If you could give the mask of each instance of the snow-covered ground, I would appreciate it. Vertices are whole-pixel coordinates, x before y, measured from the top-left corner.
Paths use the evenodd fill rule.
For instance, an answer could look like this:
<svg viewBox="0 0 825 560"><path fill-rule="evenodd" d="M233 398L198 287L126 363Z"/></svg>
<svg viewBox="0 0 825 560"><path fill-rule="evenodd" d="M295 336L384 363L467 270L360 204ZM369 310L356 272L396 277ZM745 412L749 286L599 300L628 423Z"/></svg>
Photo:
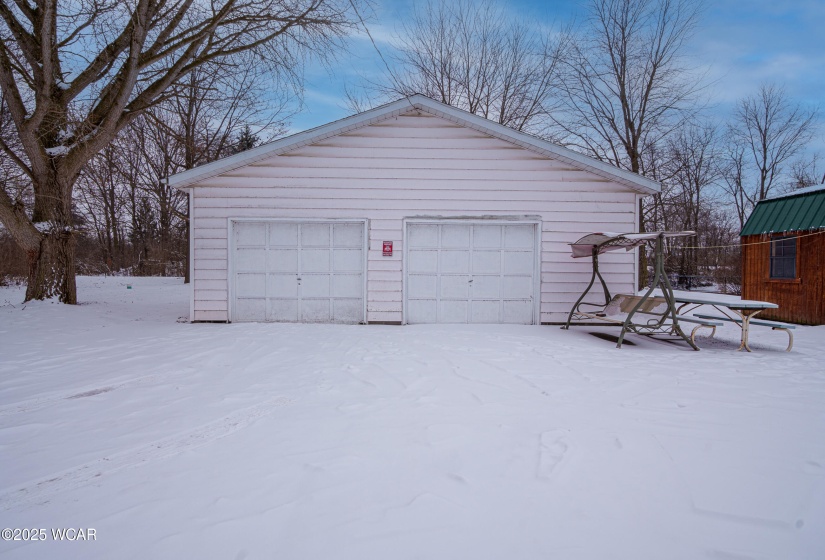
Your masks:
<svg viewBox="0 0 825 560"><path fill-rule="evenodd" d="M629 559L825 559L825 327L799 327L793 352L785 353L785 333L754 328L752 354L737 353L738 327L727 324L713 341L700 337L701 353L684 346L629 336L634 345L620 349L587 333L606 329L508 326L367 326L177 323L188 314L188 289L175 279L79 278L79 307L43 302L22 305L22 288L0 288L0 523L3 528L47 529L47 542L0 541L3 558L276 559ZM94 528L95 541L54 542L51 528Z"/></svg>

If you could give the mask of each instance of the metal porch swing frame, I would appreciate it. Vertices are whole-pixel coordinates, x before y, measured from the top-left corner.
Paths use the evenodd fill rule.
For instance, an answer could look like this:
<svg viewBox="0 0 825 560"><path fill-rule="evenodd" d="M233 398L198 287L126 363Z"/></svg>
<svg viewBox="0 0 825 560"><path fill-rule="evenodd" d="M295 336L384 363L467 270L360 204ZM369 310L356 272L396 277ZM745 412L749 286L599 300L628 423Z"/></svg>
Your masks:
<svg viewBox="0 0 825 560"><path fill-rule="evenodd" d="M666 238L694 236L695 232L654 232L638 234L593 233L572 244L574 258L586 256L585 250L589 245L592 259L592 272L589 284L573 306L562 329L569 330L572 321L599 320L622 326L616 348L621 348L625 336L628 332L646 336L667 335L679 337L695 350L699 350L695 343L683 331L679 325L677 309L671 284L664 269L664 244ZM599 255L608 251L623 249L630 250L647 242L654 242L654 277L649 288L641 296L634 294L621 294L611 297L610 291L599 269ZM634 304L623 321L608 318L606 311L613 301L617 304L625 300ZM598 277L604 297L604 304L583 301L593 287ZM655 308L660 307L663 300L666 305L664 311L656 312ZM661 296L652 296L657 287L661 292ZM585 305L594 308L594 312L582 309ZM636 320L642 315L647 315L648 319Z"/></svg>

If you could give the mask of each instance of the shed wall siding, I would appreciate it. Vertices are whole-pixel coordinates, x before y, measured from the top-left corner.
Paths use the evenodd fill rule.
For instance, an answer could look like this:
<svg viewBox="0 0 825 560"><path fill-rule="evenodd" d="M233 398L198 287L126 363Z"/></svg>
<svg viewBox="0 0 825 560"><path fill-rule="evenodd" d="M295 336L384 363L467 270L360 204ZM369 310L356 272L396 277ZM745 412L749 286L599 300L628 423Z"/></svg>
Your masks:
<svg viewBox="0 0 825 560"><path fill-rule="evenodd" d="M825 233L818 235L812 235L807 231L800 232L787 232L781 235L800 235L797 244L797 278L793 280L779 280L770 278L770 235L754 235L742 237L742 298L767 301L778 304L779 308L762 311L758 318L762 318L811 325L825 324Z"/></svg>
<svg viewBox="0 0 825 560"><path fill-rule="evenodd" d="M638 195L623 186L441 118L413 113L388 119L195 184L193 202L194 231L194 320L228 320L228 222L230 218L368 219L367 321L397 322L402 320L402 291L403 218L419 217L537 216L542 219L541 244L541 322L561 322L590 278L590 259L570 259L567 244L592 231L636 231ZM603 274L614 292L634 290L634 253L612 253L601 258ZM394 256L382 257L382 241L394 241Z"/></svg>

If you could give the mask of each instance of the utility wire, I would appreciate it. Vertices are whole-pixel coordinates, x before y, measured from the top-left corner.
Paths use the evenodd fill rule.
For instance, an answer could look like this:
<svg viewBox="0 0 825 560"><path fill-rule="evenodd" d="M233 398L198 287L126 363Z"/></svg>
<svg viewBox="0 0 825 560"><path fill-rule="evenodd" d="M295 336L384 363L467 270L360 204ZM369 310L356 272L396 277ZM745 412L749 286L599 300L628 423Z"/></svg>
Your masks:
<svg viewBox="0 0 825 560"><path fill-rule="evenodd" d="M742 247L771 243L776 240L771 240L742 244L723 245L713 246L690 246L676 247L679 249L712 249L719 248ZM785 239L796 238L803 238L818 235L825 234L825 230L821 230L813 233L791 236L784 236Z"/></svg>

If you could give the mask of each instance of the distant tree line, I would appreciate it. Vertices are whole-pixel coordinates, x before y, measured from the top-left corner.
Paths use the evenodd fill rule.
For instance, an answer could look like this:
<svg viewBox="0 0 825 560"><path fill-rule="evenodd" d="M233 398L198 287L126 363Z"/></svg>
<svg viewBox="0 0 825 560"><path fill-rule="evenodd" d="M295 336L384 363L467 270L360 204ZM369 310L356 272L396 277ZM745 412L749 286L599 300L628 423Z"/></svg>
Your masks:
<svg viewBox="0 0 825 560"><path fill-rule="evenodd" d="M12 275L28 279L27 299L55 295L72 303L74 274L187 275L188 198L164 184L167 176L236 153L283 134L302 88L301 63L309 53L326 58L342 47L341 38L363 23L358 3L338 0L276 0L212 3L216 10L181 11L181 5L137 0L131 12L114 0L97 0L75 14L56 15L56 0L36 0L39 11L28 11L26 2L0 9L0 184L0 280ZM739 101L727 119L719 123L710 116L710 92L686 48L700 20L702 4L693 0L585 0L586 17L580 24L551 29L513 15L493 0L422 0L398 33L395 64L381 77L349 90L349 107L357 111L416 92L508 126L549 140L661 183L662 192L641 202L642 230L696 230L699 237L676 241L668 249L668 267L684 287L708 282L728 291L738 290L738 233L756 202L772 194L825 181L819 156L806 149L818 132L818 111L793 102L780 84L767 83ZM74 47L90 51L86 67L68 54ZM134 22L147 16L150 29L136 29ZM648 270L642 253L641 278Z"/></svg>

